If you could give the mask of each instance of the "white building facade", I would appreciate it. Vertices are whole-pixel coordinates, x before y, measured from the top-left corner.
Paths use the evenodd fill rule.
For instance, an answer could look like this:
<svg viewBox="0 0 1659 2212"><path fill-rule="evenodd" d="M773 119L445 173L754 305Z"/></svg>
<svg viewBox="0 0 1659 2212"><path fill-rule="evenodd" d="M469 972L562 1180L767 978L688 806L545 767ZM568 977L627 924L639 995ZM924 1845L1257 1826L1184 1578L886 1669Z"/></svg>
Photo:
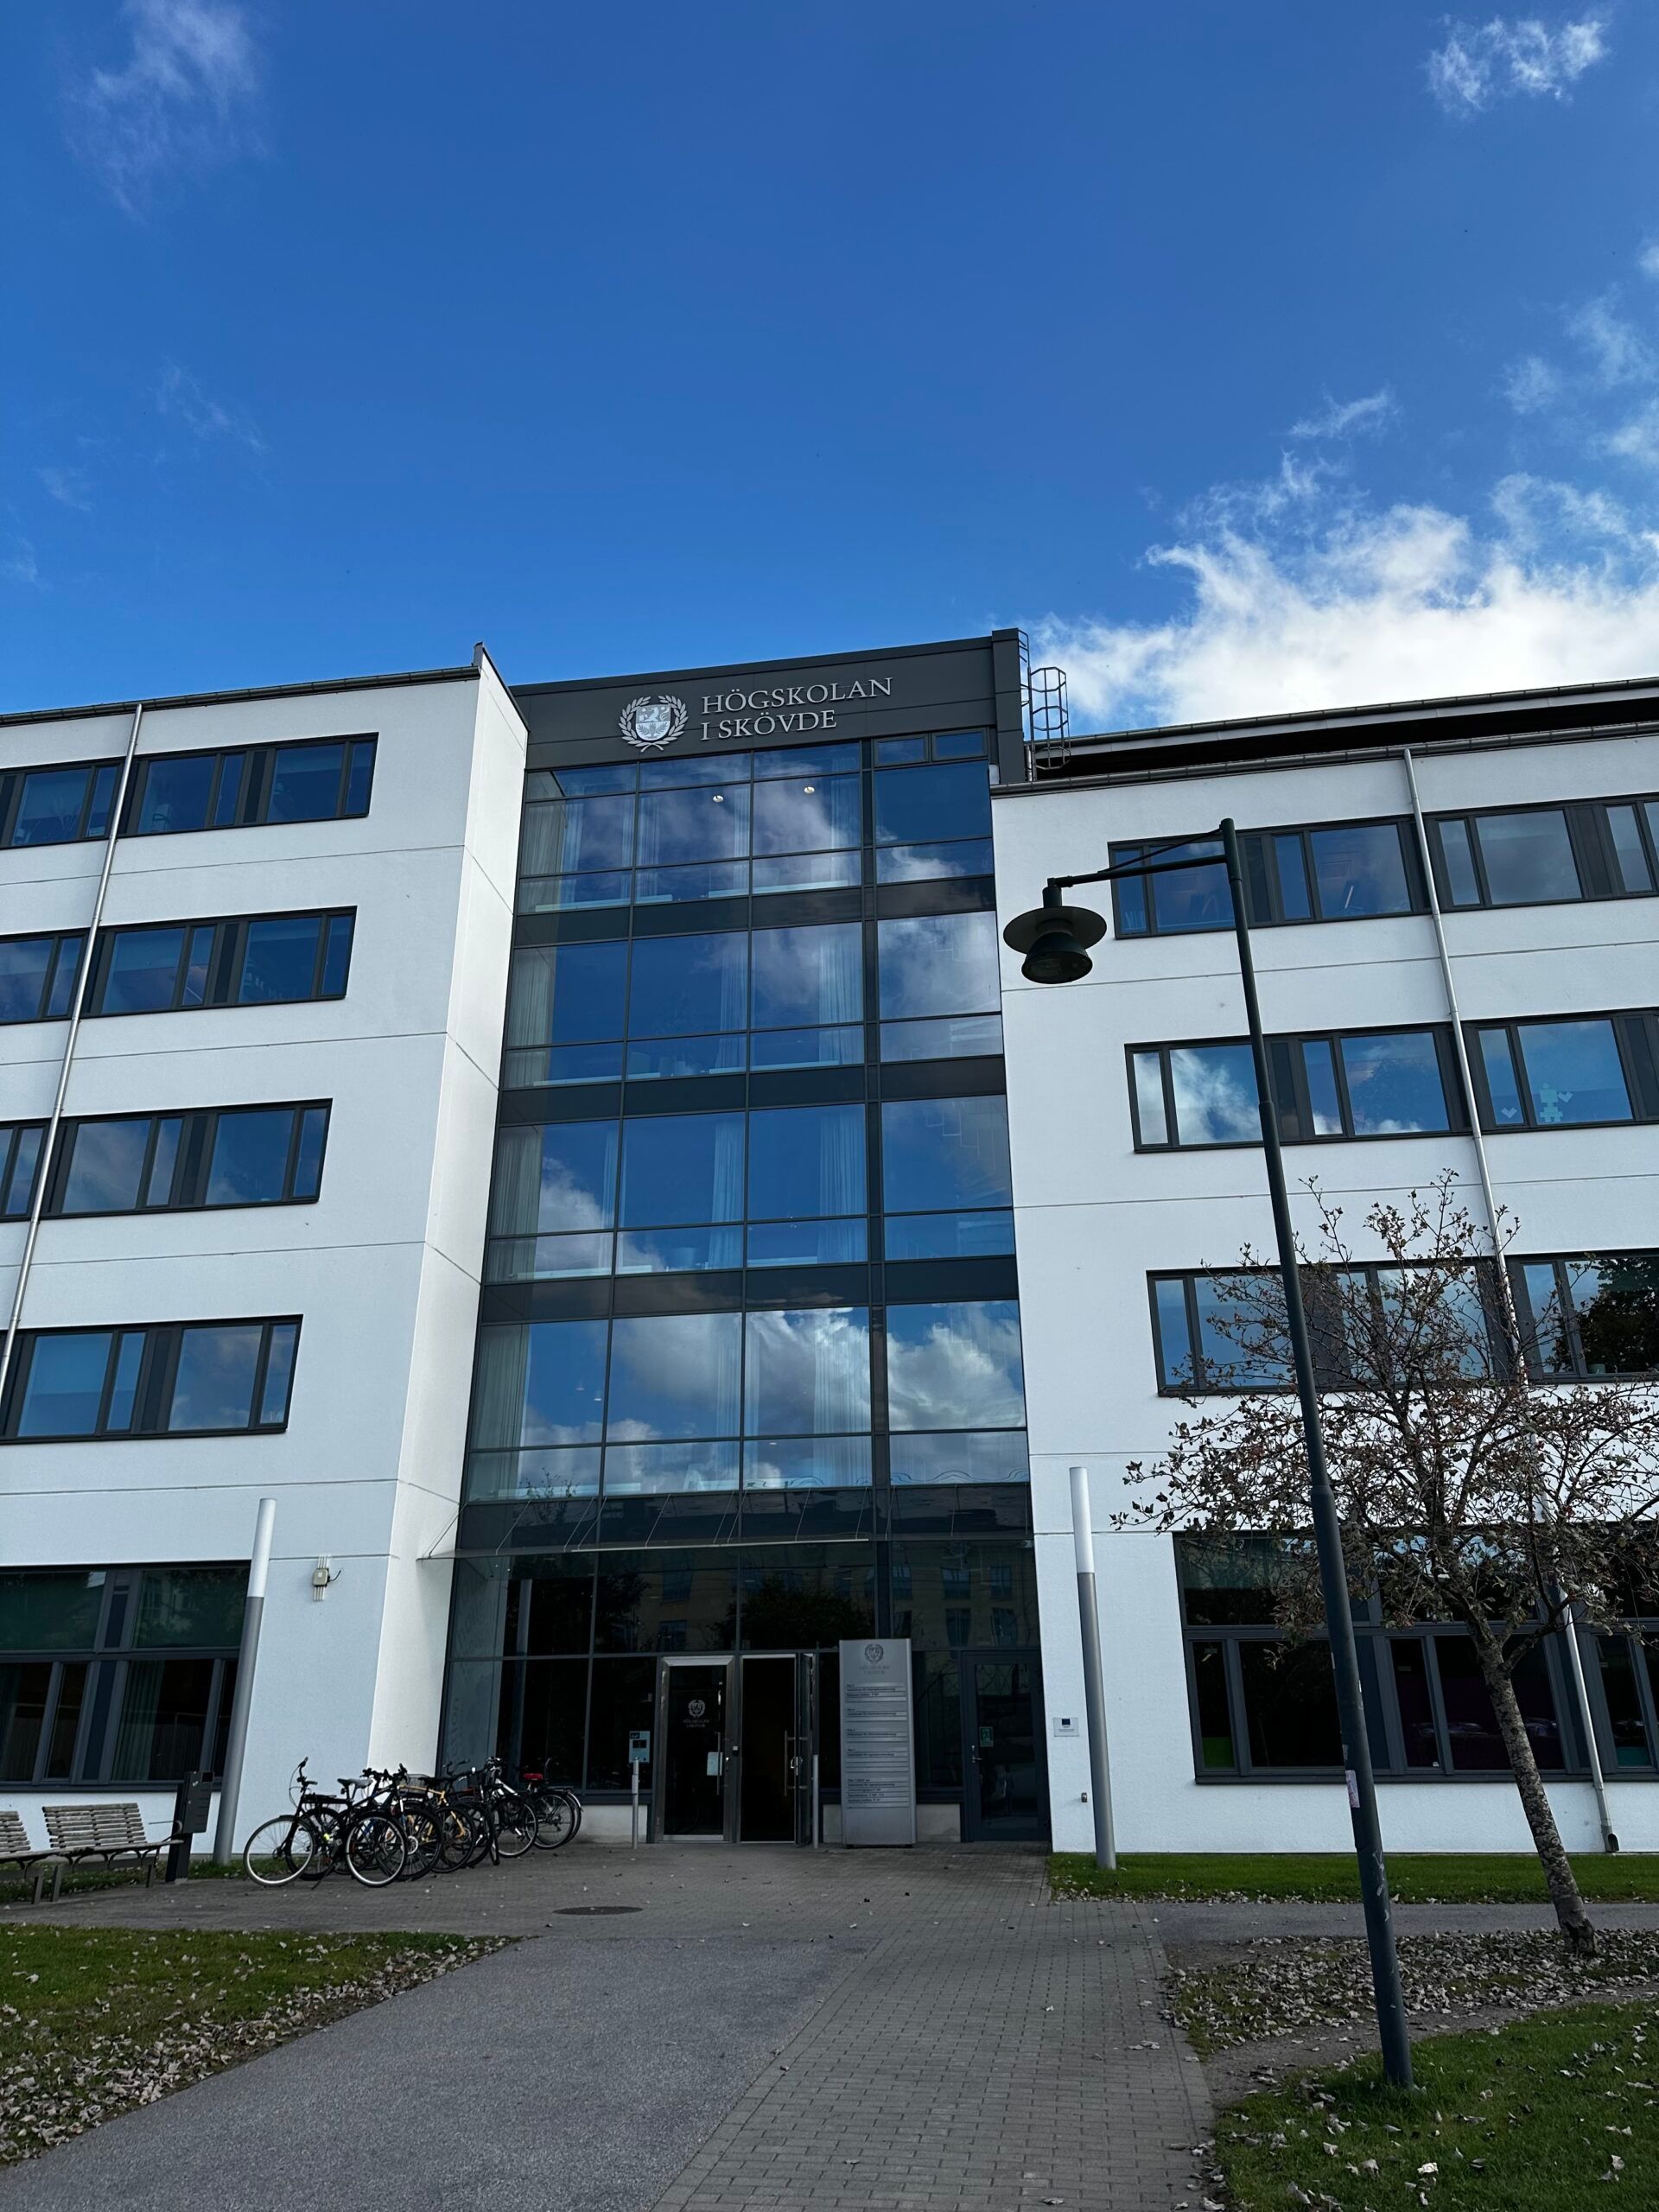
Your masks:
<svg viewBox="0 0 1659 2212"><path fill-rule="evenodd" d="M1339 1205L1363 1256L1365 1213L1452 1172L1476 1221L1483 1217L1473 1131L1480 1131L1499 1203L1518 1220L1510 1275L1543 1372L1599 1373L1594 1299L1610 1286L1659 1311L1659 686L1639 684L1084 741L1039 761L1036 782L999 791L994 810L1001 920L1035 905L1046 877L1088 874L1149 844L1205 837L1230 816L1243 836L1255 956L1298 1226L1315 1226L1309 1177ZM1350 1838L1326 1654L1317 1644L1274 1666L1268 1607L1174 1537L1116 1529L1133 1460L1155 1468L1192 1382L1217 1379L1217 1269L1274 1246L1226 881L1218 868L1069 894L1109 917L1089 977L1064 988L1033 986L1003 952L1007 1087L1047 1711L1080 1713L1082 1679L1067 1468L1090 1469L1117 1843L1125 1850L1340 1850ZM1529 1840L1465 1638L1452 1632L1392 1635L1361 1618L1360 1642L1386 1844L1403 1850L1526 1849ZM1589 1713L1583 1713L1562 1650L1550 1648L1521 1687L1530 1731L1569 1847L1599 1847L1585 1726L1594 1732L1615 1827L1627 1847L1659 1846L1659 1724L1647 1655L1633 1639L1584 1637ZM1091 1847L1085 1737L1048 1743L1054 1843ZM1461 1019L1478 1096L1465 1099L1452 1039ZM1428 906L1432 885L1443 913L1453 1008ZM1659 1366L1659 1344L1644 1344L1631 1372Z"/></svg>
<svg viewBox="0 0 1659 2212"><path fill-rule="evenodd" d="M496 1102L524 750L524 722L481 649L474 666L420 676L9 720L0 741L0 1300L14 1323L0 1461L6 1796L38 1834L40 1806L77 1794L138 1800L158 1833L181 1772L222 1761L257 1500L275 1499L274 1548L251 1707L243 1808L251 1819L282 1807L300 1752L321 1777L434 1756Z"/></svg>

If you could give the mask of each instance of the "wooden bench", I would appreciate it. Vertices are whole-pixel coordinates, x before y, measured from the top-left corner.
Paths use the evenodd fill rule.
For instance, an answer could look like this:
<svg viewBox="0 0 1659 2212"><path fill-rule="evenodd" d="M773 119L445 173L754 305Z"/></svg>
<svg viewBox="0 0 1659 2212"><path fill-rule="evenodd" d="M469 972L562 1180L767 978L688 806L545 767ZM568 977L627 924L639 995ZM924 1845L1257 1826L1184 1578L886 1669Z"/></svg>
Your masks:
<svg viewBox="0 0 1659 2212"><path fill-rule="evenodd" d="M97 1859L106 1866L124 1859L143 1859L146 1866L146 1887L152 1884L157 1858L175 1840L172 1834L156 1840L148 1837L138 1806L134 1802L46 1806L43 1810L48 1837L54 1850L70 1862Z"/></svg>
<svg viewBox="0 0 1659 2212"><path fill-rule="evenodd" d="M58 1849L39 1850L31 1845L21 1816L14 1809L0 1811L0 1864L15 1864L21 1873L34 1872L32 1904L41 1903L47 1867L52 1867L52 1900L58 1898L66 1858Z"/></svg>

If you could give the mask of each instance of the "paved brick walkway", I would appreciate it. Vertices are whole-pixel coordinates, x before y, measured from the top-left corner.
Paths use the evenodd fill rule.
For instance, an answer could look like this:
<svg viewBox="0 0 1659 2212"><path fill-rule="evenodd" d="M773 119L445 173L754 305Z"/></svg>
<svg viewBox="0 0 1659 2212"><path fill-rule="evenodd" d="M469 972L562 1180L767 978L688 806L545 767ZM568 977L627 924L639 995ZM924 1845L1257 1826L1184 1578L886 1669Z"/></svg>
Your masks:
<svg viewBox="0 0 1659 2212"><path fill-rule="evenodd" d="M0 2180L0 2203L150 2206L175 2203L180 2173L201 2173L221 2206L259 2205L282 2141L304 2141L306 2171L411 2206L599 2206L611 2212L827 2212L844 2206L862 2212L1168 2212L1198 2201L1191 2150L1209 2131L1200 2071L1158 2016L1158 1933L1145 1907L1048 1904L1037 1853L931 1848L902 1853L664 1847L637 1855L581 1844L556 1857L374 1895L333 1880L313 1891L251 1894L242 1882L104 1893L56 1908L60 1924L458 1928L539 1937L429 1991L416 1991L127 2119ZM779 2024L738 2072L710 2067L664 2120L664 2082L694 2021L731 2010L747 1974ZM458 2005L475 1975L497 2065L449 2075L422 2021L438 2013L470 2056ZM487 2146L488 2183L467 2157L436 2183L432 2144L441 2107L469 2147ZM510 2069L499 2064L507 2021L521 2022ZM569 1911L593 1904L636 1906L632 1913Z"/></svg>

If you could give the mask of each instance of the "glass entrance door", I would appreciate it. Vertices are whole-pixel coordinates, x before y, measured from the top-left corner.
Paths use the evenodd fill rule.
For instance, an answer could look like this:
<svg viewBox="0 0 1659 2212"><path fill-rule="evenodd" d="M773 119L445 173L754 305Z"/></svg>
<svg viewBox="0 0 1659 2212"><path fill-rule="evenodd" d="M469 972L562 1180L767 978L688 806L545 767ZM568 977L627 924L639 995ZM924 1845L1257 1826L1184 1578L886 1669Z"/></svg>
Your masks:
<svg viewBox="0 0 1659 2212"><path fill-rule="evenodd" d="M963 1833L964 1841L1039 1840L1049 1834L1039 1669L1035 1653L976 1654L965 1651L960 1655L961 1706L964 1738Z"/></svg>
<svg viewBox="0 0 1659 2212"><path fill-rule="evenodd" d="M741 1681L739 1840L748 1841L797 1841L798 1718L797 1660L793 1655L745 1656L741 1662Z"/></svg>
<svg viewBox="0 0 1659 2212"><path fill-rule="evenodd" d="M663 1759L660 1832L666 1836L721 1838L726 1832L725 1773L728 1749L728 1667L725 1664L665 1664L660 1734Z"/></svg>

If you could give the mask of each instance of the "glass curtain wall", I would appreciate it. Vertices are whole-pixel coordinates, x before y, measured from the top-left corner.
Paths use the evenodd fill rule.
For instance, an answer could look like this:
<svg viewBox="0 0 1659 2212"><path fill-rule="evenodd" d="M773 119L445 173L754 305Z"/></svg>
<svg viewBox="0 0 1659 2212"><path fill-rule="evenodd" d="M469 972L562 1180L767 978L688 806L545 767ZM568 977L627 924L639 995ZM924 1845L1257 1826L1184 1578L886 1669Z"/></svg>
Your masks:
<svg viewBox="0 0 1659 2212"><path fill-rule="evenodd" d="M959 1789L956 1652L1037 1641L989 836L989 742L980 731L531 772L527 784L499 1133L463 1512L446 1737L448 1755L539 1757L592 1789L626 1789L628 1730L651 1725L657 1652L832 1649L842 1635L912 1635L925 1788Z"/></svg>

